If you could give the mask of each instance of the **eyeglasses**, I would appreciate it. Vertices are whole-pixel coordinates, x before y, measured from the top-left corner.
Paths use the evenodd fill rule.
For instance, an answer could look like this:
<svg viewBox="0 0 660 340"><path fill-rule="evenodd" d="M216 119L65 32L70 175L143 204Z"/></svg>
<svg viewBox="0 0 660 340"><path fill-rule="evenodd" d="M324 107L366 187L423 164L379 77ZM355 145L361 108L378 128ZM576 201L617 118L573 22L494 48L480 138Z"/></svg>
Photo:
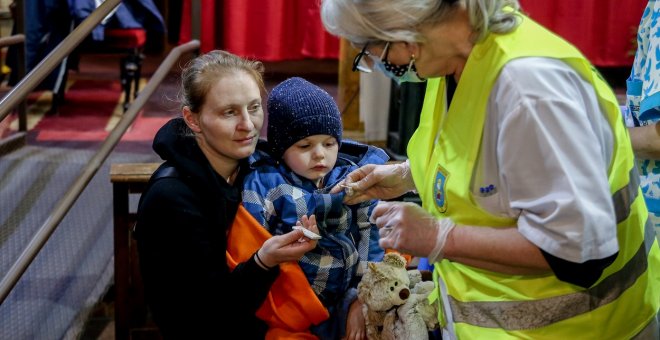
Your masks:
<svg viewBox="0 0 660 340"><path fill-rule="evenodd" d="M355 56L352 67L352 72L358 71L366 73L370 73L373 71L372 66L374 61L377 62L373 55L367 50L369 43L367 43L359 53ZM379 59L381 61L385 60L389 51L390 42L386 42L385 46L381 55ZM372 58L372 65L363 57L367 56Z"/></svg>

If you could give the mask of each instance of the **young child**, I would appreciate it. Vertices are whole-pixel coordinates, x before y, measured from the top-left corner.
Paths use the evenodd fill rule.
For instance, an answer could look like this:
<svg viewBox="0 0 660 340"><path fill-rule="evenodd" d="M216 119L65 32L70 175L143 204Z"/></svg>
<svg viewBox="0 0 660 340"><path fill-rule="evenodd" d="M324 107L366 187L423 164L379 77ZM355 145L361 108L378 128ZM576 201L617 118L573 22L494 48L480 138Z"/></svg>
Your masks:
<svg viewBox="0 0 660 340"><path fill-rule="evenodd" d="M269 152L257 151L251 158L250 163L253 171L244 180L243 205L273 235L287 234L303 215L315 215L321 237L316 248L305 254L299 263L313 290L330 314L330 318L310 330L322 339L339 339L347 333L364 332L364 321L356 289L368 261L381 261L384 251L378 245L378 229L368 221L376 200L350 206L343 204L345 193L329 194L330 189L352 171L365 164L382 164L388 160L386 153L378 148L349 141L342 141L342 125L340 112L332 97L322 89L301 78L286 79L271 91L267 102L268 119L267 136Z"/></svg>

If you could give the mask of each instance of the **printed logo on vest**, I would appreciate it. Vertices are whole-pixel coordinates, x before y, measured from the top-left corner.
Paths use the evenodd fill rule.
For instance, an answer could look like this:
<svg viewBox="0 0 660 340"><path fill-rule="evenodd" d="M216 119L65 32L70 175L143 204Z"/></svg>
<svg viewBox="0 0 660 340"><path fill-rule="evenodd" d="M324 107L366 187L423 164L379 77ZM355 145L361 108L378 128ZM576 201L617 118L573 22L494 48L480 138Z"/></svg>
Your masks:
<svg viewBox="0 0 660 340"><path fill-rule="evenodd" d="M449 174L445 169L440 166L438 166L436 173L434 187L433 191L436 208L442 213L446 212L447 208L447 203L445 191L446 183L448 179Z"/></svg>

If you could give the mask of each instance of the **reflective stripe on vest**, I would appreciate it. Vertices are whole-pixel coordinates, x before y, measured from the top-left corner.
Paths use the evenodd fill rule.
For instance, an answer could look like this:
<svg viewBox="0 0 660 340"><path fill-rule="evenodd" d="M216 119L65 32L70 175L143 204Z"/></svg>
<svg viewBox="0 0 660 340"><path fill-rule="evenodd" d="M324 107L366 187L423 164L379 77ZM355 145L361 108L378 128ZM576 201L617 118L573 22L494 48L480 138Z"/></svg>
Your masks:
<svg viewBox="0 0 660 340"><path fill-rule="evenodd" d="M472 325L489 328L500 328L513 331L538 328L547 326L559 321L573 317L596 309L617 299L623 293L634 284L637 279L647 270L647 259L655 238L655 231L651 222L647 220L645 228L645 240L632 259L625 264L624 268L595 285L585 291L538 300L529 301L493 302L461 302L449 296L450 304L455 322L464 322ZM483 318L482 315L489 315L489 318Z"/></svg>
<svg viewBox="0 0 660 340"><path fill-rule="evenodd" d="M617 224L627 219L631 211L631 207L639 192L639 174L636 166L634 166L630 172L628 185L615 192L612 199L614 205Z"/></svg>

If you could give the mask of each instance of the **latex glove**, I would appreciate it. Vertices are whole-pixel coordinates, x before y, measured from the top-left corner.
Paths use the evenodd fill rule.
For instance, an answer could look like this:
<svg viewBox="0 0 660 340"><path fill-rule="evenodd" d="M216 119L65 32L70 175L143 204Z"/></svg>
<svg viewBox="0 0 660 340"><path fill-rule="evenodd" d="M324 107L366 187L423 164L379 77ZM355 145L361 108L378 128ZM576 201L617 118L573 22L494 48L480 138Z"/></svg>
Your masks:
<svg viewBox="0 0 660 340"><path fill-rule="evenodd" d="M366 325L365 320L362 309L363 304L358 300L360 299L355 299L350 305L347 317L346 328L346 332L344 340L360 340L367 339L366 334Z"/></svg>
<svg viewBox="0 0 660 340"><path fill-rule="evenodd" d="M428 258L431 263L436 262L442 259L444 246L448 236L456 225L449 219L437 219L415 203L407 202L380 202L374 209L370 218L379 228L379 245L385 249L394 249L406 254Z"/></svg>
<svg viewBox="0 0 660 340"><path fill-rule="evenodd" d="M264 242L264 243L257 253L258 257L265 266L271 268L284 262L297 261L307 252L315 248L317 244L317 240L311 240L305 237L302 230L293 230L286 234L274 236ZM302 226L318 234L319 232L316 223L316 219L313 214L308 218L305 214L297 224Z"/></svg>
<svg viewBox="0 0 660 340"><path fill-rule="evenodd" d="M346 178L335 186L329 193L336 193L344 190L346 194L344 201L348 205L360 203L372 199L390 199L398 197L410 191L415 189L408 161L402 163L379 165L369 164L361 167L348 174Z"/></svg>

